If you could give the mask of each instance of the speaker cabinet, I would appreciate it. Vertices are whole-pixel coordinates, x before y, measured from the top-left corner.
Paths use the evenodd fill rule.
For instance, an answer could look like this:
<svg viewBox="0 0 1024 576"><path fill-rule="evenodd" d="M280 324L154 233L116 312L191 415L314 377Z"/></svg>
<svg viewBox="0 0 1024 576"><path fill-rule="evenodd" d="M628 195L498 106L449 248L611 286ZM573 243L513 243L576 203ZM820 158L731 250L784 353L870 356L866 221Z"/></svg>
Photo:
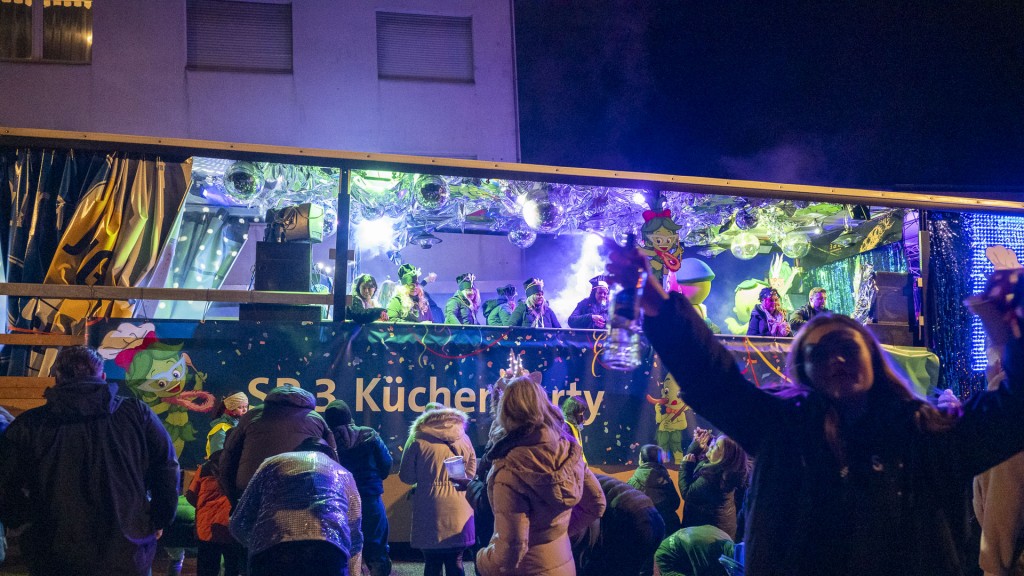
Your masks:
<svg viewBox="0 0 1024 576"><path fill-rule="evenodd" d="M880 322L864 324L866 328L873 333L878 341L883 344L899 346L914 346L914 335L911 331L911 326L907 323L895 323Z"/></svg>
<svg viewBox="0 0 1024 576"><path fill-rule="evenodd" d="M912 314L912 307L911 290L908 273L878 272L875 275L877 290L872 308L871 317L879 323L900 323L906 325L910 325Z"/></svg>
<svg viewBox="0 0 1024 576"><path fill-rule="evenodd" d="M312 263L311 245L307 243L291 242L258 242L256 246L256 255L254 285L255 290L305 292L310 292Z"/></svg>

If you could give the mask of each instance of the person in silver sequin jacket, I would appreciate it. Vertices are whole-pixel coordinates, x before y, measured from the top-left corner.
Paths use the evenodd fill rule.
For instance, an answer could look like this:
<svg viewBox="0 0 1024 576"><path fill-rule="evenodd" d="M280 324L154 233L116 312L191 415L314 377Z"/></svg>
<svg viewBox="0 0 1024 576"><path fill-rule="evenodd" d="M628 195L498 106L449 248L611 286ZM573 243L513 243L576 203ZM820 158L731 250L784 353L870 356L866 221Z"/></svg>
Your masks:
<svg viewBox="0 0 1024 576"><path fill-rule="evenodd" d="M230 525L231 532L249 551L249 576L257 576L289 573L299 568L306 576L319 575L344 576L360 574L362 545L361 522L361 502L353 475L334 460L331 448L315 441L304 442L297 451L289 452L267 458L259 468L242 495L232 515Z"/></svg>

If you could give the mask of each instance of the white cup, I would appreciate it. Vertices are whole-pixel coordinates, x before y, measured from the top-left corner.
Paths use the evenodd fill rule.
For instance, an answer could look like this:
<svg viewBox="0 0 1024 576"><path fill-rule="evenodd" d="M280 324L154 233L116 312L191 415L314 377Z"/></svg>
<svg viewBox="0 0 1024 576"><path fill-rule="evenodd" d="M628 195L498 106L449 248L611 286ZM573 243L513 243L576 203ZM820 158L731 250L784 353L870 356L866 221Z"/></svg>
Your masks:
<svg viewBox="0 0 1024 576"><path fill-rule="evenodd" d="M466 474L464 458L461 456L454 456L444 460L444 464L450 478L465 478Z"/></svg>

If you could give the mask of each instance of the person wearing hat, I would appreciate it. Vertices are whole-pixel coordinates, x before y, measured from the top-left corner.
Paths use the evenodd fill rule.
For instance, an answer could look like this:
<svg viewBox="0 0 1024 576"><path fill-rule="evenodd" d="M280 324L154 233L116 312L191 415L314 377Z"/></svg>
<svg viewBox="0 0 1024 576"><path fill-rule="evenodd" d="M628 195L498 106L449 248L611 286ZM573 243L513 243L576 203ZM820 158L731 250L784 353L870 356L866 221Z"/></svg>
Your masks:
<svg viewBox="0 0 1024 576"><path fill-rule="evenodd" d="M447 302L445 308L445 324L474 325L480 324L477 314L479 303L474 285L476 275L469 273L462 273L456 279L458 286L457 291Z"/></svg>
<svg viewBox="0 0 1024 576"><path fill-rule="evenodd" d="M568 321L569 327L583 329L604 329L607 323L608 311L609 287L603 276L597 276L589 280L592 288L588 297L578 303L575 309L569 317Z"/></svg>
<svg viewBox="0 0 1024 576"><path fill-rule="evenodd" d="M494 326L510 326L511 317L517 305L517 290L514 284L509 284L497 289L498 298L488 300L483 303L483 311L487 325Z"/></svg>
<svg viewBox="0 0 1024 576"><path fill-rule="evenodd" d="M249 410L249 400L244 392L236 392L223 398L216 411L216 419L211 422L211 428L207 436L206 453L206 458L209 459L213 453L220 451L223 447L227 432L238 424L238 419Z"/></svg>
<svg viewBox="0 0 1024 576"><path fill-rule="evenodd" d="M779 292L773 287L764 287L759 293L758 298L760 302L753 308L748 326L747 335L779 337L790 337L792 334L785 311L782 307Z"/></svg>
<svg viewBox="0 0 1024 576"><path fill-rule="evenodd" d="M429 301L419 281L421 270L409 264L403 264L399 269L400 285L396 287L395 292L388 305L387 314L391 321L400 322L433 322Z"/></svg>
<svg viewBox="0 0 1024 576"><path fill-rule="evenodd" d="M516 326L540 328L562 328L557 318L547 305L543 289L544 281L538 278L530 278L524 282L526 300L519 303L516 307L510 319L510 326Z"/></svg>

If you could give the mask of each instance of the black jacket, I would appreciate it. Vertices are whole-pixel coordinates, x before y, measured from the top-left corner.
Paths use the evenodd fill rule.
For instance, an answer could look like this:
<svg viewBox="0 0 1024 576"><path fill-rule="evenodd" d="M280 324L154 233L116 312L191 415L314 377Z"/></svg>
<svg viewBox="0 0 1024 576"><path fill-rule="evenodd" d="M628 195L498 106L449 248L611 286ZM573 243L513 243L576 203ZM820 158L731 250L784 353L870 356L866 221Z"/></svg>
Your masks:
<svg viewBox="0 0 1024 576"><path fill-rule="evenodd" d="M743 378L731 354L712 336L683 297L673 294L655 316L645 316L644 332L672 374L700 374L702 378L678 378L684 401L735 441L756 460L747 506L745 574L752 576L769 574L802 575L830 574L939 576L961 574L962 564L956 534L966 502L964 488L975 475L1024 449L1020 422L1024 417L1024 373L1019 362L1024 350L1020 341L1008 347L1008 384L995 391L979 393L964 405L964 415L949 432L929 432L918 425L919 402L886 400L883 392L873 391L869 415L846 434L848 467L844 470L827 445L823 428L829 400L814 392L786 397L769 394Z"/></svg>
<svg viewBox="0 0 1024 576"><path fill-rule="evenodd" d="M156 531L169 526L174 517L178 500L179 469L171 439L153 411L140 400L116 396L117 385L100 380L87 380L51 387L45 391L46 405L21 413L0 439L0 519L9 526L31 523L21 543L32 574L141 575L148 572L156 550Z"/></svg>
<svg viewBox="0 0 1024 576"><path fill-rule="evenodd" d="M768 314L760 303L755 305L751 312L751 316L748 324L747 335L769 336L773 336L770 332L770 325L768 319ZM792 336L792 331L785 335Z"/></svg>
<svg viewBox="0 0 1024 576"><path fill-rule="evenodd" d="M608 315L608 306L599 304L594 298L588 297L578 303L576 307L569 317L567 322L570 327L581 329L604 329L595 326L592 316L597 315L604 317L607 321Z"/></svg>
<svg viewBox="0 0 1024 576"><path fill-rule="evenodd" d="M336 427L332 430L338 449L339 463L352 473L361 495L377 496L383 494L383 480L390 474L393 463L393 458L376 430L351 424Z"/></svg>
<svg viewBox="0 0 1024 576"><path fill-rule="evenodd" d="M737 486L724 486L721 473L710 472L707 462L685 461L679 473L680 494L685 503L682 519L682 527L709 525L715 526L729 535L730 539L736 539L737 527L737 511L735 495ZM695 440L686 453L695 455L701 452Z"/></svg>
<svg viewBox="0 0 1024 576"><path fill-rule="evenodd" d="M323 418L315 412L316 400L312 394L298 387L279 386L268 392L263 405L254 408L241 417L239 424L228 433L220 461L219 482L226 495L234 502L239 498L260 465L268 457L296 450L303 441L309 438L322 439L336 451L334 436Z"/></svg>
<svg viewBox="0 0 1024 576"><path fill-rule="evenodd" d="M832 312L828 309L816 310L808 304L795 310L789 317L789 322L793 335L807 322L817 314Z"/></svg>
<svg viewBox="0 0 1024 576"><path fill-rule="evenodd" d="M595 474L606 498L607 506L595 534L593 524L583 538L575 541L573 550L576 560L578 576L630 575L638 574L646 567L653 567L655 551L665 535L664 523L650 498L627 483L610 476Z"/></svg>

